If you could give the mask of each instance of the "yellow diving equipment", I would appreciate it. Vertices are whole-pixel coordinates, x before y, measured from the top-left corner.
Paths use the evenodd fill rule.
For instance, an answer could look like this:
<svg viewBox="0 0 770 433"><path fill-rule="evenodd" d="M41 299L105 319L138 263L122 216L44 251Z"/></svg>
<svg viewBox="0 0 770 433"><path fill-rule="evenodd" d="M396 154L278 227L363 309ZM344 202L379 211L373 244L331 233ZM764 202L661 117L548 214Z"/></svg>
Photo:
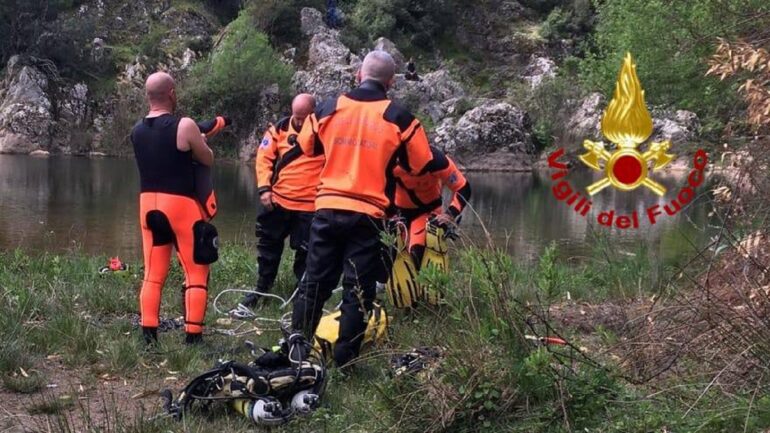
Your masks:
<svg viewBox="0 0 770 433"><path fill-rule="evenodd" d="M326 359L332 360L334 347L339 337L339 330L340 326L339 321L341 314L341 310L336 310L323 316L320 321L315 333L315 347L325 355ZM387 336L387 330L390 320L384 307L375 302L369 317L362 344L362 348L377 344L383 342Z"/></svg>
<svg viewBox="0 0 770 433"><path fill-rule="evenodd" d="M413 259L407 248L406 235L407 231L406 226L402 223L396 224L396 252L394 260L386 287L386 293L391 304L397 308L412 308L423 296L422 291L417 282L417 278L418 272Z"/></svg>
<svg viewBox="0 0 770 433"><path fill-rule="evenodd" d="M440 226L433 220L429 220L426 229L426 245L420 269L425 270L433 267L443 272L448 272L449 267L448 258L448 248L446 238L446 229ZM442 295L436 289L429 287L422 287L422 298L428 305L436 305L440 302Z"/></svg>

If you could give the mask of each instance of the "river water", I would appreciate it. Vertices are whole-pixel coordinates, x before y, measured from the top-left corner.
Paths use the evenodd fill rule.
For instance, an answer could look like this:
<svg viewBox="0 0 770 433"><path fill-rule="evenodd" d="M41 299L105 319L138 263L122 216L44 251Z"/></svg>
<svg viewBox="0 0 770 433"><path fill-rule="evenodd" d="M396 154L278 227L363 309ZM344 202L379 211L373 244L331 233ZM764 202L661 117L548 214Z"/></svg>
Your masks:
<svg viewBox="0 0 770 433"><path fill-rule="evenodd" d="M578 257L590 254L598 236L610 236L613 243L631 252L643 245L653 258L663 264L691 254L708 239L707 219L708 210L702 201L697 201L674 217L663 216L657 224L651 226L645 216L645 208L664 201L643 188L626 194L608 189L595 196L589 218L579 215L564 203L556 200L551 191L553 183L546 172L512 174L472 173L468 176L473 188L472 209L465 212L461 227L467 241L485 244L484 227L490 234L495 245L505 249L519 260L533 261L549 243L555 242L564 257ZM138 174L133 159L94 159L63 157L39 158L23 156L0 155L0 248L60 252L76 249L89 253L135 259L140 257L141 247L138 224ZM215 168L215 181L220 212L214 221L224 241L253 241L254 222L257 209L253 166L235 163L222 163ZM617 214L631 214L635 209L639 214L640 228L624 230L606 228L595 223L598 212L614 208ZM669 189L668 200L686 181L681 175L655 176ZM580 191L597 177L588 172L570 173L569 181Z"/></svg>

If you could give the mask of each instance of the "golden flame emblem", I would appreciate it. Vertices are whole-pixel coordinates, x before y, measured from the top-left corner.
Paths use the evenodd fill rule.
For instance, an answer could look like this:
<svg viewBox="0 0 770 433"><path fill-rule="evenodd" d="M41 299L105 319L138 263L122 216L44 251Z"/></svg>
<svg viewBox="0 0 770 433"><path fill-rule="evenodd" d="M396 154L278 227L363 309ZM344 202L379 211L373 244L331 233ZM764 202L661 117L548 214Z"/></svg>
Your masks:
<svg viewBox="0 0 770 433"><path fill-rule="evenodd" d="M643 185L662 197L666 191L664 186L648 177L650 171L658 170L670 163L674 156L666 153L672 144L668 141L653 142L645 153L638 152L637 147L646 141L652 133L653 127L652 119L644 101L644 91L638 78L631 54L627 52L620 71L612 99L605 111L601 121L602 134L616 147L612 153L605 148L604 142L584 141L583 146L588 152L579 157L582 162L594 170L605 172L605 177L587 187L588 195L594 195L610 185L622 191L631 191ZM604 162L602 168L600 161Z"/></svg>

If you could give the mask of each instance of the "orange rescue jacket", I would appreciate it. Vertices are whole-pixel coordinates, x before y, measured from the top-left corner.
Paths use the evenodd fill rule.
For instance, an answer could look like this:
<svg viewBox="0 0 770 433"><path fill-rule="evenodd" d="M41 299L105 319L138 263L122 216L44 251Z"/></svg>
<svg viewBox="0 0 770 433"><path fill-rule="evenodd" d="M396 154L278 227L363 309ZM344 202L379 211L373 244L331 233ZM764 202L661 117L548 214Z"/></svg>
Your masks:
<svg viewBox="0 0 770 433"><path fill-rule="evenodd" d="M395 196L395 206L402 210L425 212L431 212L442 206L442 190L444 186L452 191L452 199L446 211L456 218L462 211L470 198L471 192L470 184L452 160L437 148L431 147L433 159L418 176L412 175L399 164L394 170L397 186Z"/></svg>
<svg viewBox="0 0 770 433"><path fill-rule="evenodd" d="M289 143L289 137L298 135L298 131L294 128L292 118L286 117L268 128L258 148L256 159L256 176L259 195L268 190L273 192L273 201L285 209L311 212L315 211L315 202L320 174L324 161L324 156L312 157L306 156L298 145Z"/></svg>
<svg viewBox="0 0 770 433"><path fill-rule="evenodd" d="M358 88L349 93L321 104L305 123L297 139L306 155L325 155L326 159L321 175L319 190L316 201L316 209L329 209L348 210L366 214L377 218L384 217L386 212L391 206L391 198L395 189L395 180L391 174L398 160L407 172L418 173L428 164L432 157L427 137L418 120L403 107L387 99L385 87L375 81L367 80Z"/></svg>

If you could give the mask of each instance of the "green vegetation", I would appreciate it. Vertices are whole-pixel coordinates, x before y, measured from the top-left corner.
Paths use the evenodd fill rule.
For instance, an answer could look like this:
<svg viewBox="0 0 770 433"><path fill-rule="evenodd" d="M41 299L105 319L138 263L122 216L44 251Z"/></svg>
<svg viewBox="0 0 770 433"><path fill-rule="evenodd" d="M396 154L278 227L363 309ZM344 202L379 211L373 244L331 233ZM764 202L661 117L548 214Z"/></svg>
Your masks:
<svg viewBox="0 0 770 433"><path fill-rule="evenodd" d="M333 369L323 407L308 418L302 418L277 431L317 430L340 431L354 426L353 431L437 432L441 431L542 432L590 431L605 432L688 431L719 432L731 425L749 425L749 431L770 427L770 400L739 391L730 397L711 389L694 405L704 386L666 378L650 388L625 382L616 361L595 355L617 338L615 329L596 326L596 336L568 325L557 331L576 346L539 348L523 338L524 334L553 335L548 319L549 304L563 306L569 291L571 299L620 302L646 298L658 289L646 252L623 254L601 240L594 255L578 263L567 264L551 246L533 266L517 264L506 253L472 247L458 251L449 275L424 272L421 281L445 292L445 305L435 308L422 307L413 312L389 311L394 317L387 345L370 350L356 370L347 377ZM232 337L214 334L216 313L210 308L205 345L185 348L181 331L161 334L158 348L146 350L128 316L136 310L136 291L142 281L138 266L129 274L99 275L96 271L106 259L85 257L79 254L31 256L17 251L0 253L0 346L0 371L4 391L31 394L31 402L11 407L11 412L26 411L35 423L45 416L60 431L104 429L107 421L112 432L177 430L179 424L167 419L150 420L160 407L155 396L159 388L179 389L187 380L221 359L249 359L242 341L248 339L269 347L280 335L264 323L257 334ZM210 300L227 288L250 287L255 272L252 248L246 245L226 245L213 269ZM425 376L394 378L387 372L390 356L417 346L443 347L444 355L438 368ZM193 414L185 420L185 432L211 431L246 432L254 427L223 405L207 415ZM181 315L178 289L183 279L176 264L167 282L162 308L164 318ZM141 396L146 412L111 389L98 384L105 379L129 385L124 393ZM286 295L292 290L291 264L287 259L282 265L276 293ZM266 317L278 317L283 313L273 304L259 311ZM224 294L219 307L235 304L240 294ZM63 389L43 390L51 380L58 380ZM97 410L105 413L108 421L89 415ZM69 396L83 394L89 399L73 402ZM588 346L585 357L576 347Z"/></svg>
<svg viewBox="0 0 770 433"><path fill-rule="evenodd" d="M630 50L638 63L638 74L644 86L648 103L667 105L694 111L699 114L709 132L719 132L720 128L728 119L737 100L734 89L712 77L704 77L708 67L705 60L714 52L717 37L731 38L757 29L755 19L768 11L768 3L761 0L703 0L681 1L647 0L618 0L597 3L597 23L591 49L580 65L580 74L586 86L610 95L623 54Z"/></svg>
<svg viewBox="0 0 770 433"><path fill-rule="evenodd" d="M539 32L542 37L552 44L558 43L562 39L570 39L573 44L578 44L583 42L586 35L592 30L595 23L595 12L591 0L571 0L564 5L558 6L551 10L541 27Z"/></svg>
<svg viewBox="0 0 770 433"><path fill-rule="evenodd" d="M427 1L409 0L377 0L373 1L359 1L345 9L349 11L348 31L354 45L369 44L377 38L383 36L393 40L398 46L408 50L417 49L429 51L435 48L435 40L446 34L451 34L451 29L455 21L456 0L431 0Z"/></svg>
<svg viewBox="0 0 770 433"><path fill-rule="evenodd" d="M264 92L270 85L277 84L281 96L287 97L292 74L292 68L282 63L272 48L266 35L258 30L251 14L244 10L236 20L229 25L221 42L206 60L196 63L184 85L183 104L197 118L209 118L217 114L226 114L246 124L255 118Z"/></svg>

